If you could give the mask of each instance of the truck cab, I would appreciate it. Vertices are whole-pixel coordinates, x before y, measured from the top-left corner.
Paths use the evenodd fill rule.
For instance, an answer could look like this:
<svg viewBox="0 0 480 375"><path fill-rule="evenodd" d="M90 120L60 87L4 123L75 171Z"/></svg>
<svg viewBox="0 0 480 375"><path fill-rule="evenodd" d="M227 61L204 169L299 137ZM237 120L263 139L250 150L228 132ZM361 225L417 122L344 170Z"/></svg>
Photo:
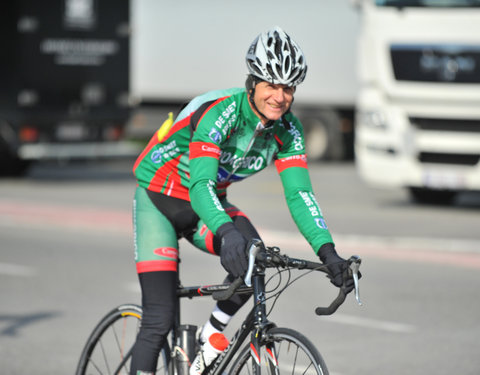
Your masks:
<svg viewBox="0 0 480 375"><path fill-rule="evenodd" d="M439 202L450 202L459 190L480 190L480 2L463 0L361 0L356 2L361 12L361 23L358 41L358 75L360 87L356 104L356 124L355 154L358 171L365 180L375 186L408 188L413 198L418 201Z"/></svg>

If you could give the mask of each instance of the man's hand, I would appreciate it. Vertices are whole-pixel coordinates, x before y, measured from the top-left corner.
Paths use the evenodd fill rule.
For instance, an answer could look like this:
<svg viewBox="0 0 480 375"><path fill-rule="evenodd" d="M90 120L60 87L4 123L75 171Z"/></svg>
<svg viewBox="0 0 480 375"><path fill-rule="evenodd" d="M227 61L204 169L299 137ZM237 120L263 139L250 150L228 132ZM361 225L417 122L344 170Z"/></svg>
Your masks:
<svg viewBox="0 0 480 375"><path fill-rule="evenodd" d="M247 242L243 235L239 232L233 223L229 222L220 226L217 230L216 234L221 240L221 249L220 251L221 263L225 270L234 276L235 278L244 276L247 270L248 266L246 251Z"/></svg>
<svg viewBox="0 0 480 375"><path fill-rule="evenodd" d="M322 246L318 252L318 255L322 263L328 266L332 276L330 281L337 287L341 287L345 277L345 292L348 293L352 291L354 287L354 282L352 276L348 277L348 267L346 261L338 255L332 243L327 243ZM359 279L362 275L359 273Z"/></svg>

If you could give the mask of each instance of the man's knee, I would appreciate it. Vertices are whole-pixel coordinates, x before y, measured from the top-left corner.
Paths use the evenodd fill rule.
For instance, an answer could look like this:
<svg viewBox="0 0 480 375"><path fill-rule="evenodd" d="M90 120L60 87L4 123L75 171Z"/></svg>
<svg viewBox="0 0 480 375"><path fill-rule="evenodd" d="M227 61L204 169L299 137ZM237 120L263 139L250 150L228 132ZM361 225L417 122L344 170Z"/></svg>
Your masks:
<svg viewBox="0 0 480 375"><path fill-rule="evenodd" d="M175 315L175 311L174 306L144 306L144 308L141 325L141 329L144 330L152 331L152 334L159 335L165 335L169 332L173 325Z"/></svg>

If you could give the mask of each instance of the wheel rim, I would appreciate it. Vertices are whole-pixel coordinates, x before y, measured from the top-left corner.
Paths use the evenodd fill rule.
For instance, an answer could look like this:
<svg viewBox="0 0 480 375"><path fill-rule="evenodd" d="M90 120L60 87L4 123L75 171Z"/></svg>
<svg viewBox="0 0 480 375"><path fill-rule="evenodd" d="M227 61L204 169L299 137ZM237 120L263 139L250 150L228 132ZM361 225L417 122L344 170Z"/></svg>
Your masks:
<svg viewBox="0 0 480 375"><path fill-rule="evenodd" d="M141 316L137 312L125 311L119 314L117 318L110 323L106 327L98 338L88 358L85 374L89 375L100 374L128 374L130 369L130 362L131 350L135 341L140 325Z"/></svg>
<svg viewBox="0 0 480 375"><path fill-rule="evenodd" d="M271 350L265 345L260 348L261 370L261 374L270 374L311 375L324 374L320 366L316 363L316 359L311 355L308 349L300 342L293 341L289 338L277 335L271 345L273 345L273 350ZM234 373L239 374L252 374L252 367L254 363L253 356L248 352L243 352L243 360L240 361L238 367Z"/></svg>

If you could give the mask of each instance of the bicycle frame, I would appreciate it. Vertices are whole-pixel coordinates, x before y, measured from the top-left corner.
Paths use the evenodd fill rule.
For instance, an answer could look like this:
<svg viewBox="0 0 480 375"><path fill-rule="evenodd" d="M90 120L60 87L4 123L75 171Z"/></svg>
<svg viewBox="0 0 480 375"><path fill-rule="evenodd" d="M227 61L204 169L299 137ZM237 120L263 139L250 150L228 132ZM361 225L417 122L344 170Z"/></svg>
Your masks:
<svg viewBox="0 0 480 375"><path fill-rule="evenodd" d="M266 330L276 325L267 319L266 309L265 286L265 268L256 265L252 277L252 287L242 286L237 289L236 293L253 293L254 306L250 311L238 330L234 334L229 345L209 367L203 375L218 375L222 374L242 347L250 333L251 335L251 346L257 354L260 345L261 339L265 337ZM180 324L180 298L187 297L191 298L211 295L215 292L228 289L231 284L222 284L202 287L183 287L179 286L177 290L178 302L175 326L171 336L172 350L175 350L177 338L177 329ZM257 355L257 360L256 367L259 367L259 359ZM173 367L172 365L169 372L173 375ZM254 369L254 373L259 373Z"/></svg>
<svg viewBox="0 0 480 375"><path fill-rule="evenodd" d="M185 297L192 298L203 296L212 296L217 300L228 300L235 294L246 294L253 295L253 306L231 340L228 346L205 370L203 375L222 375L228 367L233 372L244 370L247 363L254 375L260 375L260 367L268 367L271 374L278 374L280 356L284 361L283 365L292 362L295 370L298 351L294 351L295 359L283 355L282 346L273 343L288 341L305 353L307 366L314 364L318 374L328 372L325 364L320 354L312 343L300 333L288 328L279 328L272 322L268 320L266 302L270 298L277 299L284 290L302 276L290 280L290 270L322 271L331 277L329 267L321 263L289 257L281 253L278 247L264 247L258 240L249 247L249 266L244 279L238 278L231 283L206 286L183 287L177 278L177 309L171 333L171 342L168 337L161 351L163 372L172 375L188 375L189 369L188 363L196 353L196 329L181 325L180 299ZM121 325L122 334L126 326L126 318L133 317L134 325L127 331L134 334L142 317L142 310L140 306L129 304L124 304L112 310L99 322L91 334L82 352L76 374L86 374L86 370L91 364L99 373L103 373L91 356L98 346L99 359L105 363L104 369L110 374L110 369L115 367L114 375L125 369L128 371L127 363L131 358L132 348L128 349L119 344L115 327L117 320ZM344 280L337 296L327 307L317 307L314 312L318 315L332 315L344 301L349 291L346 280L353 278L357 302L361 304L358 291L359 267L362 260L357 256L353 256L345 262ZM266 268L276 268L278 275L287 270L289 276L284 286L280 287L280 283L269 291L270 295L266 297ZM107 328L114 336L113 346L114 350L110 368L110 359L106 354L102 340ZM263 365L259 355L261 347L265 357ZM246 341L249 345L244 347Z"/></svg>

